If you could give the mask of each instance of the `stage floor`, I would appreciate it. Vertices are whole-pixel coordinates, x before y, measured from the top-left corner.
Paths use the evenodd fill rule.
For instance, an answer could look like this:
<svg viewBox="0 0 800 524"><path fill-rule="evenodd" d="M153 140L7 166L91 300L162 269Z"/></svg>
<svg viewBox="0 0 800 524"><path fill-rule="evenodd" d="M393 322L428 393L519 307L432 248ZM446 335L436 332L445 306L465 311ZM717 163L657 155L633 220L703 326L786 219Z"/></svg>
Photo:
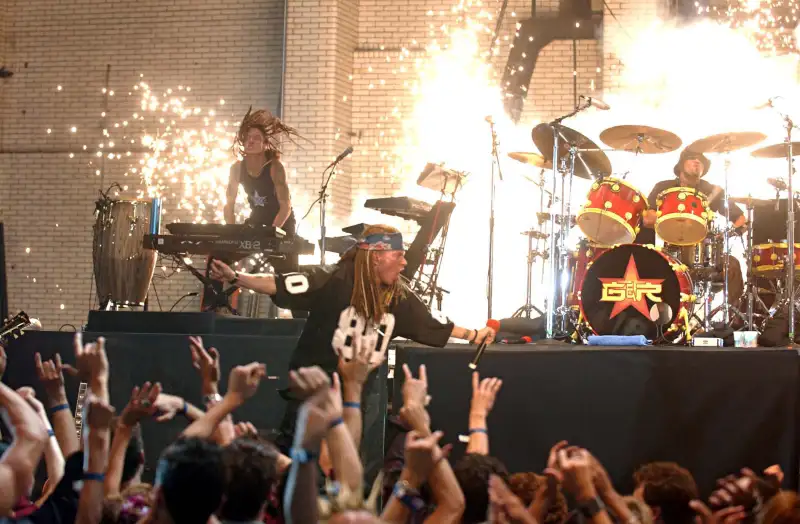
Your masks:
<svg viewBox="0 0 800 524"><path fill-rule="evenodd" d="M798 407L800 358L794 349L722 349L658 347L636 348L598 348L547 343L518 346L492 346L484 353L479 368L482 377L495 375L505 381L489 420L491 452L512 466L514 471L542 471L550 447L562 438L591 450L607 466L617 486L628 493L632 488L631 474L639 464L656 460L673 460L691 469L702 491L709 493L716 479L746 466L757 470L776 463L783 467L789 487L797 487ZM454 344L442 349L400 344L396 356L396 367L406 363L413 369L425 363L433 401L429 407L434 427L445 431L445 440L455 444L455 453L464 452L458 437L467 433L471 378L470 362L475 348ZM402 373L398 373L394 382L394 398L401 398Z"/></svg>

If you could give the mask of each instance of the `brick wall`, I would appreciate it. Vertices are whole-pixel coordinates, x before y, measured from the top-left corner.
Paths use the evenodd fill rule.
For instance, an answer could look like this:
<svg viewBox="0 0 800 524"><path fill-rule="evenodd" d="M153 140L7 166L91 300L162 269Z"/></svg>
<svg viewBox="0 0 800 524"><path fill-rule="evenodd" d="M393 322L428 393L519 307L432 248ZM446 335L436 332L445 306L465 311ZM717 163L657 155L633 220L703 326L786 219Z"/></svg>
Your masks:
<svg viewBox="0 0 800 524"><path fill-rule="evenodd" d="M102 92L107 64L111 66L110 85L116 95L109 99L108 122L128 117L138 109L138 99L127 94L142 72L157 92L180 85L195 87L187 103L229 114L232 122L241 117L249 105L276 109L280 84L283 0L232 1L221 4L207 0L145 0L127 3L86 0L64 2L4 0L0 5L9 16L1 16L0 57L4 48L7 65L17 73L12 79L0 82L0 171L0 209L6 225L10 307L41 317L46 327L54 330L64 323L81 324L95 300L90 291L93 208L101 183L95 171L101 167L96 159L80 152L84 142L95 146L101 139ZM183 273L166 280L155 280L161 306L167 310L181 294L198 289L195 283ZM103 187L117 181L129 187L120 197L133 198L138 187L135 176L123 177L127 161L106 161L103 171ZM166 222L190 216L175 211L176 198L166 203ZM76 151L76 157L70 160L67 151ZM70 126L77 126L77 134L69 133ZM61 153L29 152L55 150Z"/></svg>

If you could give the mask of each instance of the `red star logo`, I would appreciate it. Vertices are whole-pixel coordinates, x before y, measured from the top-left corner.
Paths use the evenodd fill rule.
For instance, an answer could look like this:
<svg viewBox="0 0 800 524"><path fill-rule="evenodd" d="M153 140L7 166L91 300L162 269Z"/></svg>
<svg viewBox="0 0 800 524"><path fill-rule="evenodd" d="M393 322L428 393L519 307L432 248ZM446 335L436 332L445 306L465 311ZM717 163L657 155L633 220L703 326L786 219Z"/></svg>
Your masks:
<svg viewBox="0 0 800 524"><path fill-rule="evenodd" d="M602 282L605 289L607 285L614 285L615 290L621 291L622 297L612 299L615 303L609 318L613 318L626 309L632 306L646 318L650 318L649 310L646 299L648 293L656 294L661 292L661 285L664 279L640 279L633 255L631 255L622 280L618 278L598 278ZM659 286L656 292L653 286Z"/></svg>

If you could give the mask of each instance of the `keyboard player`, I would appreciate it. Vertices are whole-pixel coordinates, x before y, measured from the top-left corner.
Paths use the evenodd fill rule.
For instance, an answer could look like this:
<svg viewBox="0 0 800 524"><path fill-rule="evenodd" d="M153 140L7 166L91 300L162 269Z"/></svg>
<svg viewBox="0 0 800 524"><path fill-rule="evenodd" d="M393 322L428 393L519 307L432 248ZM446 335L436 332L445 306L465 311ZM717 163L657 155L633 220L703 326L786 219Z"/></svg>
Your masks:
<svg viewBox="0 0 800 524"><path fill-rule="evenodd" d="M292 209L290 192L284 167L280 160L279 142L284 139L292 140L297 134L294 129L286 125L268 111L263 109L253 112L251 107L243 119L234 141L234 152L243 159L231 165L223 218L229 225L236 222L235 203L239 187L244 189L250 209L250 216L244 223L256 226L271 226L283 229L289 238L294 237L296 225L295 217ZM203 310L227 307L227 297L220 296L221 284L214 282L213 287L217 293L204 293ZM285 259L274 259L270 261L277 272L289 272L298 270L297 253L287 254ZM206 299L209 295L218 297L219 304L212 304Z"/></svg>

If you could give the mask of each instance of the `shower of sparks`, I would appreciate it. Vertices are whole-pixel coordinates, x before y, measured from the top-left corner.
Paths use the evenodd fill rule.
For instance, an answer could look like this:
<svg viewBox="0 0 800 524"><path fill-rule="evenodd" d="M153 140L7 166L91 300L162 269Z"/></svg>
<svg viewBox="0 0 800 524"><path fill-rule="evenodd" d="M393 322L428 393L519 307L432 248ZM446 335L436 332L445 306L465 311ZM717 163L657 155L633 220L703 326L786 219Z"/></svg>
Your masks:
<svg viewBox="0 0 800 524"><path fill-rule="evenodd" d="M725 5L703 5L699 2L695 1L695 7L699 15L706 15L726 23L732 28L740 30L754 41L760 50L772 54L798 53L798 43L795 32L798 25L800 2L788 0L731 0Z"/></svg>

